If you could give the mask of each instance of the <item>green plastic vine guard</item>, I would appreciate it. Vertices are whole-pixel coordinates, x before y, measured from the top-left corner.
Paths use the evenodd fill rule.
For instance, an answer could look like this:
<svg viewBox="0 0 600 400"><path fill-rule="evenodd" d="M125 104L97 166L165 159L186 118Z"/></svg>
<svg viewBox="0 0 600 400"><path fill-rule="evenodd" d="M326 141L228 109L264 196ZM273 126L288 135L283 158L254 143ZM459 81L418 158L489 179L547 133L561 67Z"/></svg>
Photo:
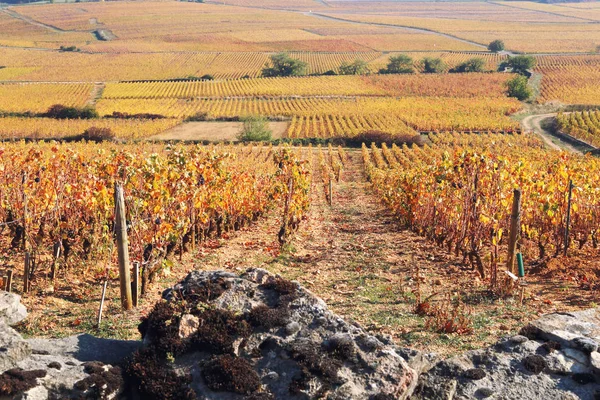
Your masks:
<svg viewBox="0 0 600 400"><path fill-rule="evenodd" d="M523 277L525 276L524 265L522 253L518 252L520 253L517 253L518 271L518 276L522 278Z"/></svg>

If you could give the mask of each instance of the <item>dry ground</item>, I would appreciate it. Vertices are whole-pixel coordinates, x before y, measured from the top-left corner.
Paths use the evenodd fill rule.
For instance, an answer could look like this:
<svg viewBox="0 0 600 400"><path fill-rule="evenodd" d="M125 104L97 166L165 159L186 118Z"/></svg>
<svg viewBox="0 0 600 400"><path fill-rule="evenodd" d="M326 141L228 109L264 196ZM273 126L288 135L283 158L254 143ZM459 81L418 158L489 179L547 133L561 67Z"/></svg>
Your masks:
<svg viewBox="0 0 600 400"><path fill-rule="evenodd" d="M250 267L261 267L299 282L324 299L335 312L356 320L372 332L392 335L399 344L436 352L446 355L492 343L500 336L515 332L526 322L543 313L591 307L598 293L578 288L560 259L554 262L544 272L530 277L523 305L515 299L500 300L490 296L477 274L448 253L409 231L403 230L372 193L364 177L360 152L353 151L339 183L334 184L333 207L325 200L325 187L317 178L321 175L315 170L310 212L291 243L280 250L276 240L280 222L279 209L252 226L217 240L207 242L193 254L188 254L170 270L168 276L154 284L139 309L124 314L119 311L118 281L110 282L105 318L100 328L93 327L100 296L100 283L92 280L82 282L69 272L51 294L38 289L38 293L25 296L24 302L31 314L19 329L29 335L60 336L85 331L101 336L131 338L138 338L136 327L140 317L147 313L160 296L161 290L182 278L192 269L223 269L239 273ZM414 314L418 285L423 296L439 293L434 299L442 300L447 294L456 299L459 295L472 324L473 333L467 335L438 333L427 327L427 318ZM575 267L578 260L569 260L570 265Z"/></svg>
<svg viewBox="0 0 600 400"><path fill-rule="evenodd" d="M164 132L148 138L148 140L158 140L201 141L235 141L237 135L242 128L243 122L216 122L208 121L206 122L186 122ZM269 126L273 133L273 139L279 139L284 137L290 122L269 122Z"/></svg>

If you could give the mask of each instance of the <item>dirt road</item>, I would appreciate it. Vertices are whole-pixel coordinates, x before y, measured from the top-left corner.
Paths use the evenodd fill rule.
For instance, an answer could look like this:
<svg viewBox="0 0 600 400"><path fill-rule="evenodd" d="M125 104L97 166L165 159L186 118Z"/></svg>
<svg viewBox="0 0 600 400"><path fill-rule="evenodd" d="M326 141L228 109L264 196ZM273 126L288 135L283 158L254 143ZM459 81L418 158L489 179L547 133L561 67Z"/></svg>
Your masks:
<svg viewBox="0 0 600 400"><path fill-rule="evenodd" d="M567 151L579 154L582 154L578 149L554 136L552 133L542 127L542 122L547 119L556 117L556 113L552 113L548 114L532 115L522 120L522 128L524 132L534 132L546 143L549 148L560 151Z"/></svg>

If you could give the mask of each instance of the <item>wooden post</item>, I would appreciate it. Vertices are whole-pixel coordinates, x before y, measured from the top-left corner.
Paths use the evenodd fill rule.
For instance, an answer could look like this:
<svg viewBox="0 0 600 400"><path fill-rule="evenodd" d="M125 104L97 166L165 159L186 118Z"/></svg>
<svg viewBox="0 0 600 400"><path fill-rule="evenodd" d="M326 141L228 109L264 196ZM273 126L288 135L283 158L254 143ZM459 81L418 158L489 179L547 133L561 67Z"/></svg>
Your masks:
<svg viewBox="0 0 600 400"><path fill-rule="evenodd" d="M26 238L27 234L27 225L28 213L27 196L25 192L25 186L26 178L27 176L25 172L23 172L22 177L22 187L23 195L22 193L23 209L23 230L22 243L22 247L24 251L27 251L27 242Z"/></svg>
<svg viewBox="0 0 600 400"><path fill-rule="evenodd" d="M115 191L114 195L115 199L115 228L116 232L119 266L121 301L122 307L126 310L130 310L132 306L131 284L129 263L128 240L124 194L122 185L115 183Z"/></svg>
<svg viewBox="0 0 600 400"><path fill-rule="evenodd" d="M29 290L30 281L29 283L30 272L30 254L31 253L27 252L25 253L24 272L24 273L23 293L27 293Z"/></svg>
<svg viewBox="0 0 600 400"><path fill-rule="evenodd" d="M50 278L54 284L56 276L56 271L61 250L61 244L60 240L56 242L55 243L53 249L53 262L51 267Z"/></svg>
<svg viewBox="0 0 600 400"><path fill-rule="evenodd" d="M133 307L138 307L139 293L139 269L140 265L138 261L133 262L133 274L132 293Z"/></svg>
<svg viewBox="0 0 600 400"><path fill-rule="evenodd" d="M329 183L329 205L332 206L333 188L332 180L330 176Z"/></svg>
<svg viewBox="0 0 600 400"><path fill-rule="evenodd" d="M107 286L108 281L107 279L104 283L101 298L101 300L98 313L97 323L97 327L99 327L102 319L103 306L105 301L105 297Z"/></svg>
<svg viewBox="0 0 600 400"><path fill-rule="evenodd" d="M191 248L192 252L194 252L196 247L196 236L197 232L195 220L195 211L192 204L191 224Z"/></svg>
<svg viewBox="0 0 600 400"><path fill-rule="evenodd" d="M14 270L8 270L7 273L7 279L6 286L5 290L10 293L12 290L13 271Z"/></svg>
<svg viewBox="0 0 600 400"><path fill-rule="evenodd" d="M147 266L143 266L141 270L141 296L139 297L143 297L146 293L147 287Z"/></svg>
<svg viewBox="0 0 600 400"><path fill-rule="evenodd" d="M521 214L521 190L515 188L514 193L511 217L510 226L508 249L507 270L514 273L516 272L514 267L516 254L516 250L518 238L520 230Z"/></svg>
<svg viewBox="0 0 600 400"><path fill-rule="evenodd" d="M567 256L567 254L569 243L570 227L572 199L572 193L574 186L572 180L569 181L568 196L568 202L567 207L566 222L564 242L564 256Z"/></svg>
<svg viewBox="0 0 600 400"><path fill-rule="evenodd" d="M9 291L7 290L8 276L4 275L6 276L2 276L1 279L2 284L0 288L2 290Z"/></svg>

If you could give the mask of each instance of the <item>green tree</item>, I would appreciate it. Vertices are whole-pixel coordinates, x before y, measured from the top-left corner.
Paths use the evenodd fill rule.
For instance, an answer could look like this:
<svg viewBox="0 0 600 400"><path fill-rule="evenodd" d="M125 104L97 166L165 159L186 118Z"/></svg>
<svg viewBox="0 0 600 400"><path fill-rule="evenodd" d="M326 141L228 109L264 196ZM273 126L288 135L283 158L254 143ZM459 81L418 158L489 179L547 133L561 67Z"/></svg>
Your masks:
<svg viewBox="0 0 600 400"><path fill-rule="evenodd" d="M488 50L492 52L500 52L505 50L505 45L503 41L501 40L493 40L488 46Z"/></svg>
<svg viewBox="0 0 600 400"><path fill-rule="evenodd" d="M422 59L423 63L423 68L424 73L441 73L445 72L447 67L444 61L439 58L426 57Z"/></svg>
<svg viewBox="0 0 600 400"><path fill-rule="evenodd" d="M504 71L508 70L521 75L529 75L528 70L534 68L536 64L536 59L532 56L522 56L518 56L512 57L505 61L501 63L499 67L499 71Z"/></svg>
<svg viewBox="0 0 600 400"><path fill-rule="evenodd" d="M401 54L402 55L394 56L390 57L389 62L386 68L379 71L382 74L407 74L414 73L413 59L407 55Z"/></svg>
<svg viewBox="0 0 600 400"><path fill-rule="evenodd" d="M339 75L366 75L369 71L367 62L366 62L357 58L354 62L350 63L344 61L339 68Z"/></svg>
<svg viewBox="0 0 600 400"><path fill-rule="evenodd" d="M308 64L300 60L291 58L287 53L283 52L271 56L270 61L261 72L264 77L276 77L281 76L285 77L290 76L299 76L306 75Z"/></svg>
<svg viewBox="0 0 600 400"><path fill-rule="evenodd" d="M472 58L462 63L457 65L457 66L450 70L450 72L455 73L461 73L480 72L484 72L485 60L481 58Z"/></svg>
<svg viewBox="0 0 600 400"><path fill-rule="evenodd" d="M243 121L243 126L237 137L238 140L246 142L251 141L270 141L272 138L272 132L268 124L268 120L263 116L254 115L250 115L241 118L242 123Z"/></svg>
<svg viewBox="0 0 600 400"><path fill-rule="evenodd" d="M507 93L509 97L514 97L522 101L526 100L530 98L532 94L531 90L528 86L528 79L524 76L520 75L506 82L507 89Z"/></svg>

